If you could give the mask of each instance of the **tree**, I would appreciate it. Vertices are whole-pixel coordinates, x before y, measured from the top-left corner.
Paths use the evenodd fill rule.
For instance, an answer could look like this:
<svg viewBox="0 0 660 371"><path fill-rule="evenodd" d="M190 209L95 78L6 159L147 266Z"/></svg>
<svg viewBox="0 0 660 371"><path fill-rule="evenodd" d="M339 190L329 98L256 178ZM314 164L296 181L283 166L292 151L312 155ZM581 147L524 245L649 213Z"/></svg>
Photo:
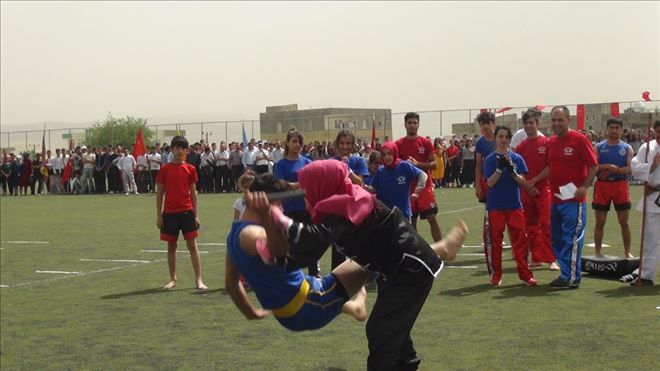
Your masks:
<svg viewBox="0 0 660 371"><path fill-rule="evenodd" d="M103 122L97 121L91 128L86 131L85 145L90 146L103 146L121 144L127 148L132 149L139 128L142 127L143 140L147 146L153 143L152 139L154 135L153 131L146 127L147 120L143 118L136 118L129 116L125 118L114 118L110 112Z"/></svg>

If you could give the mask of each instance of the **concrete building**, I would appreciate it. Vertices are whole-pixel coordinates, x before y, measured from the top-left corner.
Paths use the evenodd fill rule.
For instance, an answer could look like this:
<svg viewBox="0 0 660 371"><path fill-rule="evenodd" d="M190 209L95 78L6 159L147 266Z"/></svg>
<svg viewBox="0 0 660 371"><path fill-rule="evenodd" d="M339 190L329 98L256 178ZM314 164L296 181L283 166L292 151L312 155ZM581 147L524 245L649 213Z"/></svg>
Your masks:
<svg viewBox="0 0 660 371"><path fill-rule="evenodd" d="M316 141L334 141L338 131L344 129L352 131L356 138L368 141L371 139L373 117L375 117L376 133L377 139L382 143L386 136L392 137L392 118L391 109L351 108L327 108L299 110L297 104L266 107L266 113L260 113L260 127L261 139L269 141L284 141L289 129L294 128L303 134L305 143Z"/></svg>

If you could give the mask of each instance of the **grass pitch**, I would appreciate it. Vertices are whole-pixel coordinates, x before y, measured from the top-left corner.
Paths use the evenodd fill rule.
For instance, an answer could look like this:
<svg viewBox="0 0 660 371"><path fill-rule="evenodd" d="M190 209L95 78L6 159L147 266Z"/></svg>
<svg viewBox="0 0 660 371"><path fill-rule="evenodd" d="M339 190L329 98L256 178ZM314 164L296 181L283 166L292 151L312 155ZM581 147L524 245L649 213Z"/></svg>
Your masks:
<svg viewBox="0 0 660 371"><path fill-rule="evenodd" d="M238 195L199 195L199 212L202 225L199 238L204 280L210 289L206 293L194 290L192 268L184 244L180 242L177 267L179 286L170 292L160 289L167 281L166 253L151 250L166 250L155 224L155 198L151 195L104 195L1 198L0 302L0 367L4 370L31 369L97 369L330 370L361 370L366 368L367 346L363 324L342 316L320 331L293 333L283 328L272 318L248 322L234 306L224 288L225 239L233 216L232 205ZM584 276L580 290L555 292L547 285L558 273L536 268L534 272L540 287L525 288L517 278L509 249L503 251L504 274L502 287L490 288L483 255L463 255L447 266L439 276L412 333L424 370L485 369L555 370L576 369L659 369L660 297L659 286L639 289L613 281ZM458 217L464 219L472 229L462 254L480 254L482 206L476 202L472 189L437 190L441 226L445 232ZM603 249L607 255L623 255L618 225L612 212L607 224L604 242L614 247ZM630 224L634 236L633 251L638 255L640 214L631 210ZM589 213L586 242L592 242L594 214ZM634 203L640 198L641 187L631 186ZM419 229L430 240L429 226L422 220ZM328 255L321 263L324 274L330 264ZM373 304L376 293L370 289L368 303ZM585 247L583 255L593 255L593 249ZM35 273L39 271L80 272L76 273ZM42 241L47 243L11 243L17 241Z"/></svg>

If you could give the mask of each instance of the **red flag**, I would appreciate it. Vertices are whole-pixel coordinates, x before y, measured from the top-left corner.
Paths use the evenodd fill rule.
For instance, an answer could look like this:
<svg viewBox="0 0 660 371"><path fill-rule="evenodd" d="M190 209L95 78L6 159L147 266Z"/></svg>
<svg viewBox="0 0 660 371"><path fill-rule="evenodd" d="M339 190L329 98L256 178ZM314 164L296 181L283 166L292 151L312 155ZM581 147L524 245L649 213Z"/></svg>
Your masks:
<svg viewBox="0 0 660 371"><path fill-rule="evenodd" d="M372 127L371 144L371 148L375 150L376 138L375 119L375 115L372 115Z"/></svg>
<svg viewBox="0 0 660 371"><path fill-rule="evenodd" d="M481 113L487 112L487 109L481 108L480 110L480 114Z"/></svg>
<svg viewBox="0 0 660 371"><path fill-rule="evenodd" d="M619 107L619 103L617 102L615 103L611 103L611 116L614 117L618 117L620 116Z"/></svg>
<svg viewBox="0 0 660 371"><path fill-rule="evenodd" d="M502 113L506 111L510 110L514 107L506 106L500 109L496 110L496 113Z"/></svg>
<svg viewBox="0 0 660 371"><path fill-rule="evenodd" d="M585 105L583 104L578 104L577 106L577 110L576 114L577 118L577 128L578 130L582 130L584 129L585 115Z"/></svg>
<svg viewBox="0 0 660 371"><path fill-rule="evenodd" d="M642 99L645 101L649 101L651 100L650 96L650 92L649 91L645 91L643 92L642 93Z"/></svg>
<svg viewBox="0 0 660 371"><path fill-rule="evenodd" d="M142 128L140 127L137 134L135 143L133 149L133 155L136 160L138 156L146 154L146 150L143 139L142 134Z"/></svg>
<svg viewBox="0 0 660 371"><path fill-rule="evenodd" d="M63 171L62 179L62 183L66 183L69 179L71 175L72 169L72 162L70 157Z"/></svg>
<svg viewBox="0 0 660 371"><path fill-rule="evenodd" d="M536 105L535 108L536 110L543 111L543 109L544 109L548 106L544 105Z"/></svg>

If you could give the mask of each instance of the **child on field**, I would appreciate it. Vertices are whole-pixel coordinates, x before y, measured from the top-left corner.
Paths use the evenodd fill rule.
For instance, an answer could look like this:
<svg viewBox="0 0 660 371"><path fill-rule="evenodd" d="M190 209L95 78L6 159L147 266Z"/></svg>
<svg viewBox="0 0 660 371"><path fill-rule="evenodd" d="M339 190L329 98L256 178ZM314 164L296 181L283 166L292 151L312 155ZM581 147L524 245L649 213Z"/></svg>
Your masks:
<svg viewBox="0 0 660 371"><path fill-rule="evenodd" d="M254 175L250 170L243 175L239 177L237 182L239 186L240 192L244 193L249 188L251 184L254 180ZM234 221L239 220L242 216L246 209L246 205L243 195L242 197L237 198L233 205L234 213Z"/></svg>
<svg viewBox="0 0 660 371"><path fill-rule="evenodd" d="M170 276L170 281L163 288L168 289L176 287L177 280L176 275L176 257L177 243L179 231L182 232L191 257L195 278L195 287L199 290L206 290L207 286L203 283L201 273L201 264L196 242L200 222L197 216L197 210L196 183L198 179L195 167L185 162L189 144L186 138L182 136L176 136L171 140L172 161L161 168L156 178L158 184L156 201L157 207L157 225L161 232L160 239L168 242L168 265ZM163 198L165 198L164 209L163 206Z"/></svg>
<svg viewBox="0 0 660 371"><path fill-rule="evenodd" d="M373 151L369 154L367 166L369 173L370 174L364 177L364 185L370 187L376 173L382 164L382 157L380 151Z"/></svg>
<svg viewBox="0 0 660 371"><path fill-rule="evenodd" d="M384 166L380 167L371 181L371 186L376 193L378 199L382 201L385 205L391 208L398 207L409 221L412 215L410 203L410 198L416 198L419 193L424 190L428 175L426 173L410 163L399 159L397 145L393 142L385 142L381 148L382 162ZM412 195L409 194L410 184L416 180L417 187Z"/></svg>

